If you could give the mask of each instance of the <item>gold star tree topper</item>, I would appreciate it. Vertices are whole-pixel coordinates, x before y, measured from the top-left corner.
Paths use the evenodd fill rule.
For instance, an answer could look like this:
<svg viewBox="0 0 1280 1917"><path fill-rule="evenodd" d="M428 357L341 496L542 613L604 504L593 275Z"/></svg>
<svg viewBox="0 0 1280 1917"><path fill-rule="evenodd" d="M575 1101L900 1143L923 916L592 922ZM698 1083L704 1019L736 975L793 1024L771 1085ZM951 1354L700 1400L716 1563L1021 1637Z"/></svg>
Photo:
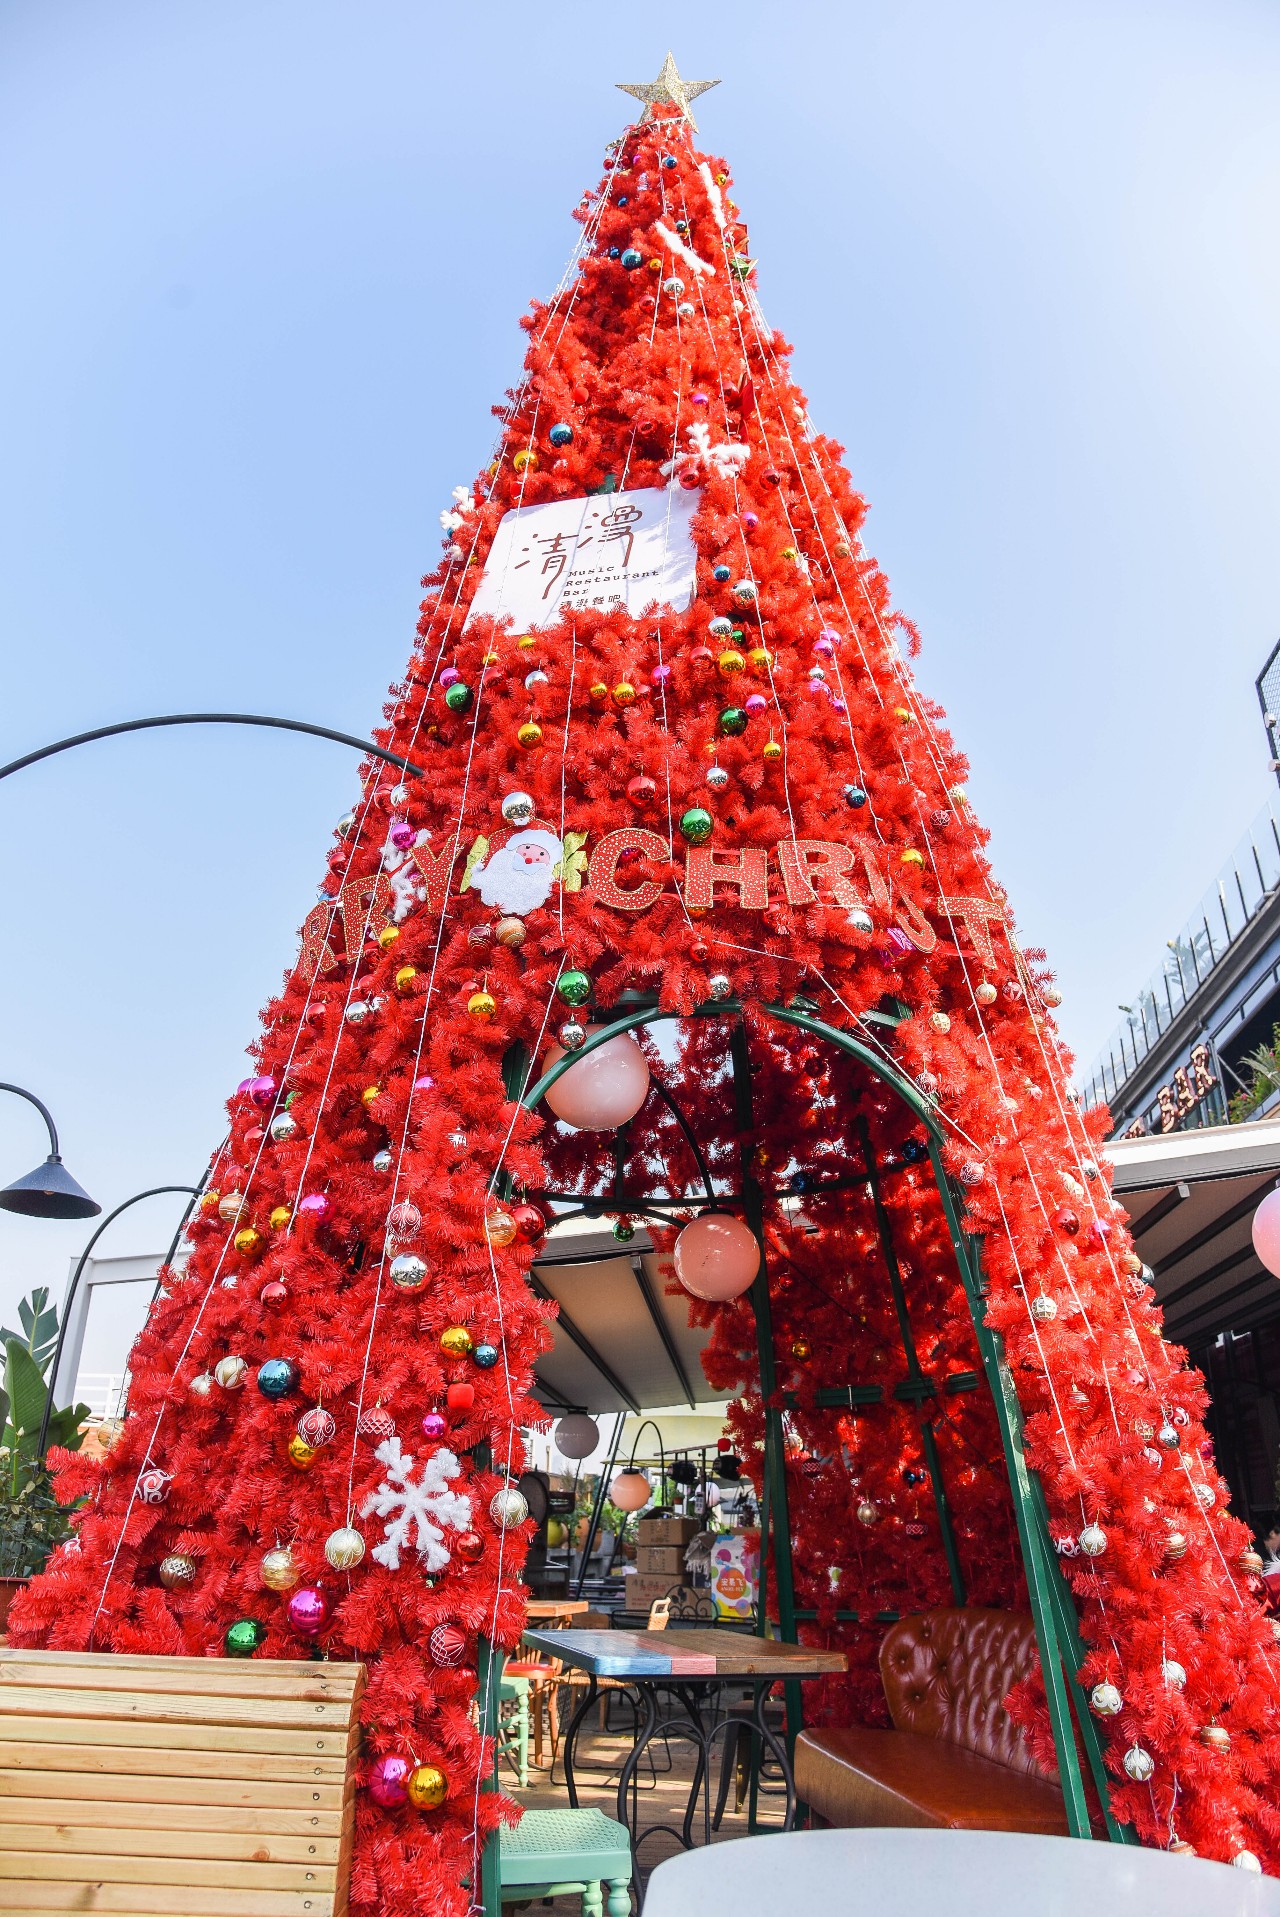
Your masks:
<svg viewBox="0 0 1280 1917"><path fill-rule="evenodd" d="M672 54L669 50L662 68L654 82L647 85L618 83L618 88L646 104L640 120L642 125L654 117L653 108L658 105L668 105L676 107L695 133L698 127L690 109L690 101L719 84L720 80L686 81L681 78Z"/></svg>

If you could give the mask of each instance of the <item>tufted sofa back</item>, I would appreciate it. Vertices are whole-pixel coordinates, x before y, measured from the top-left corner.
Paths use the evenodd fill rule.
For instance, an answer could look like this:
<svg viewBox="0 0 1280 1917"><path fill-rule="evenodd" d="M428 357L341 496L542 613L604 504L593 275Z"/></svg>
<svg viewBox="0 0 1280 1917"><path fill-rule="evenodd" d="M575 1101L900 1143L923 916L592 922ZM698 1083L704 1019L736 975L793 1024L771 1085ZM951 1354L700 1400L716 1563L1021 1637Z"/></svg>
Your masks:
<svg viewBox="0 0 1280 1917"><path fill-rule="evenodd" d="M886 1634L879 1658L887 1704L895 1727L950 1742L1009 1769L1035 1776L1044 1775L1026 1749L1019 1731L1003 1707L1009 1691L1038 1667L1038 1654L1031 1615L976 1607L933 1610L903 1618Z"/></svg>

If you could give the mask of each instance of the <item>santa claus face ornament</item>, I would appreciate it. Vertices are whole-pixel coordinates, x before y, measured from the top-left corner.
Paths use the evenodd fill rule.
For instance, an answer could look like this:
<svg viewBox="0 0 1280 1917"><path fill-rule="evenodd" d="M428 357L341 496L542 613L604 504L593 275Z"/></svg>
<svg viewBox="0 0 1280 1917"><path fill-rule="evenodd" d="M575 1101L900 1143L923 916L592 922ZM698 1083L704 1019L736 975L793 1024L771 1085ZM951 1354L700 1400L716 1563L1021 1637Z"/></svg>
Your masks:
<svg viewBox="0 0 1280 1917"><path fill-rule="evenodd" d="M478 836L469 852L462 890L474 889L486 905L507 917L525 915L547 904L554 886L562 877L565 848L557 832L530 810L518 825L509 823L496 831L490 839ZM505 815L513 797L525 803L527 794L509 795L502 808Z"/></svg>

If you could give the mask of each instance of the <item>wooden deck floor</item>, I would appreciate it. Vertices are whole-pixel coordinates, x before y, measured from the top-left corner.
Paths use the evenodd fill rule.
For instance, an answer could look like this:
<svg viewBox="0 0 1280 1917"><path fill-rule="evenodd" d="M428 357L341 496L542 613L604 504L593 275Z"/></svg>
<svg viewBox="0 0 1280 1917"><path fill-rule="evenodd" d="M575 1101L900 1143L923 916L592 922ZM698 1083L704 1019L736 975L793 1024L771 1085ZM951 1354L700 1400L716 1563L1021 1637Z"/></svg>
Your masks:
<svg viewBox="0 0 1280 1917"><path fill-rule="evenodd" d="M640 1872L642 1883L657 1864L682 1849L678 1836L658 1827L669 1826L679 1833L694 1772L697 1749L689 1739L671 1736L666 1744L658 1734L649 1746L654 1766L643 1759L639 1771ZM600 1730L594 1710L580 1732L575 1757L575 1776L580 1804L596 1807L612 1818L617 1818L617 1790L621 1767L633 1743L631 1717L623 1702L612 1703L608 1729ZM519 1790L508 1764L502 1764L501 1789L529 1809L564 1807L567 1803L561 1762L558 1757L552 1771L534 1769L531 1739L529 1789ZM738 1808L735 1783L731 1783L723 1821L711 1841L722 1842L749 1835L747 1801ZM766 1787L757 1811L757 1830L781 1827L785 1799L780 1790ZM566 1896L546 1904L535 1899L534 1912L578 1913L580 1899ZM713 1811L717 1795L726 1738L717 1742L711 1785ZM695 1845L704 1842L703 1803L701 1797L693 1829Z"/></svg>

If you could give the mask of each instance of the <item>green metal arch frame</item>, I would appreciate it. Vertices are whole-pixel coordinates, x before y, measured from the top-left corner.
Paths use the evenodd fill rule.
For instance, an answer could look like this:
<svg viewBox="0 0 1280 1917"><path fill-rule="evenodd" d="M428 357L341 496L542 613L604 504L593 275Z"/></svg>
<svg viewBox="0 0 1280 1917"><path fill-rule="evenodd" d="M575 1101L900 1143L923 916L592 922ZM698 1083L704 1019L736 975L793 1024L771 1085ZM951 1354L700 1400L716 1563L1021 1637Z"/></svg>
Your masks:
<svg viewBox="0 0 1280 1917"><path fill-rule="evenodd" d="M947 1170L942 1155L945 1136L932 1105L902 1071L856 1036L799 1007L760 1002L763 1014L830 1044L867 1069L900 1099L927 1132L930 1160L1000 1428L1070 1833L1085 1840L1093 1835L1072 1715L1072 1705L1110 1841L1136 1843L1133 1831L1115 1820L1100 1738L1077 1674L1085 1656L1073 1598L1058 1563L1049 1532L1043 1490L1024 1458L1021 1405L997 1335L986 1323L980 1243L963 1228L964 1195ZM699 1005L688 1016L648 1002L620 1012L522 1091L511 1083L508 1090L527 1109L534 1110L550 1087L576 1062L613 1038L652 1023L693 1017L723 1017L735 1020L735 1084L739 1056L745 1065L745 1029L739 1000L725 1000ZM766 1414L766 1452L773 1437L775 1574L782 1570L777 1543L782 1542L786 1576L778 1575L780 1624L784 1637L796 1639L780 1411ZM762 1396L772 1396L772 1337L763 1243L758 1212L749 1221L761 1242L761 1271L753 1293L760 1343ZM895 1028L898 1021L877 1013L876 1020Z"/></svg>

